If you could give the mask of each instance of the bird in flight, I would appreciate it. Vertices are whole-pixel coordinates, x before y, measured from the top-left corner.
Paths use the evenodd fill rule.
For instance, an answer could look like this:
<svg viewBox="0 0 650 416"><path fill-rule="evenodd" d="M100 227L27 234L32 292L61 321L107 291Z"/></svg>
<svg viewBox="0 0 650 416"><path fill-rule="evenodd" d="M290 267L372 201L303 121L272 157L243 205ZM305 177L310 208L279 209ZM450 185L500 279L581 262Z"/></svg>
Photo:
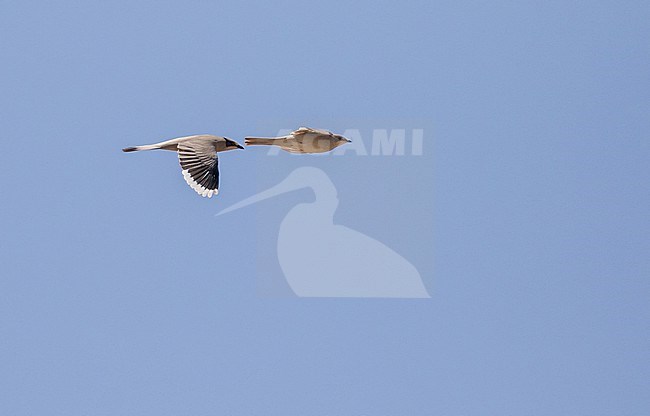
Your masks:
<svg viewBox="0 0 650 416"><path fill-rule="evenodd" d="M190 187L203 197L211 197L218 194L219 180L218 160L217 153L237 149L244 149L244 147L229 138L210 135L195 135L193 136L181 137L158 143L124 148L123 152L129 152L160 149L173 151L177 152L182 170L183 177Z"/></svg>
<svg viewBox="0 0 650 416"><path fill-rule="evenodd" d="M277 146L286 151L292 153L304 154L313 153L322 153L330 151L344 144L352 141L344 137L325 130L319 130L306 127L302 127L285 136L268 138L262 137L245 137L245 145L270 145Z"/></svg>

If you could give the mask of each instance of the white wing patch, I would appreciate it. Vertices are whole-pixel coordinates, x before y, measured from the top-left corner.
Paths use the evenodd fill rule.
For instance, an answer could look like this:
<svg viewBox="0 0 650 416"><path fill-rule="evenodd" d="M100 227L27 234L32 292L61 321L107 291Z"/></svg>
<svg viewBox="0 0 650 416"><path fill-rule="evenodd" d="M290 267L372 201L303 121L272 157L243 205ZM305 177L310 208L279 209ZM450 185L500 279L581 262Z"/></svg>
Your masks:
<svg viewBox="0 0 650 416"><path fill-rule="evenodd" d="M190 187L196 191L201 196L210 198L215 195L218 195L218 189L208 189L201 185L192 178L188 170L182 170L183 177Z"/></svg>

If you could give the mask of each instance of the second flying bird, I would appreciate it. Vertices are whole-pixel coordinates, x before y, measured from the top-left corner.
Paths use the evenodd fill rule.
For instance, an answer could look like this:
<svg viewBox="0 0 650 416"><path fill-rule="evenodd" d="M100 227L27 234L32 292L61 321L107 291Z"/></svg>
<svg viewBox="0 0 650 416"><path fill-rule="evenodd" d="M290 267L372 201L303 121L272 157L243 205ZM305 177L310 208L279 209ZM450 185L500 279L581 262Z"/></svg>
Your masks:
<svg viewBox="0 0 650 416"><path fill-rule="evenodd" d="M338 135L328 131L314 129L306 127L302 127L285 136L268 138L264 137L245 137L245 145L270 145L277 146L286 151L292 153L304 154L315 153L322 153L330 151L342 145L352 141L341 135Z"/></svg>

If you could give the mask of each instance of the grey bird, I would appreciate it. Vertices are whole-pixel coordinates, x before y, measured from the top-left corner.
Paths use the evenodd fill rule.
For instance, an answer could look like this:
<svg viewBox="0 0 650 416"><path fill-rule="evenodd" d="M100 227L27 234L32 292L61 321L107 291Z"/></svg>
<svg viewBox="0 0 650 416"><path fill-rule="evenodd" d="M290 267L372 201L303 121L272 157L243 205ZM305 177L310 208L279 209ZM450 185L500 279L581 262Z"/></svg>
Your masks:
<svg viewBox="0 0 650 416"><path fill-rule="evenodd" d="M203 197L211 197L218 194L219 180L218 160L217 153L237 149L244 149L244 147L229 138L210 135L195 135L172 139L158 143L124 148L123 152L129 152L158 149L176 151L178 154L183 176L188 185Z"/></svg>
<svg viewBox="0 0 650 416"><path fill-rule="evenodd" d="M245 137L245 143L247 146L254 145L270 145L277 146L286 151L292 153L304 154L329 152L335 148L352 141L344 137L325 130L319 130L306 127L302 127L285 136L275 137Z"/></svg>

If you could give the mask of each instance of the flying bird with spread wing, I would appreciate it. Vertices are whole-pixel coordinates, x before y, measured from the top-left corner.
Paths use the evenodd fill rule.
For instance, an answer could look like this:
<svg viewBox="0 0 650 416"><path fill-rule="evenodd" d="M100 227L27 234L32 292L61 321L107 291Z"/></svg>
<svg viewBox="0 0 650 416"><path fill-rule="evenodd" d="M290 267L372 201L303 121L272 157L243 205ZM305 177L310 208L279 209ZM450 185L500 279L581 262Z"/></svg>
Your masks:
<svg viewBox="0 0 650 416"><path fill-rule="evenodd" d="M335 148L352 141L344 137L325 130L319 130L306 127L302 127L285 136L275 137L245 137L245 143L247 146L254 145L268 145L277 146L286 151L292 153L304 154L329 152Z"/></svg>
<svg viewBox="0 0 650 416"><path fill-rule="evenodd" d="M195 135L172 139L158 143L124 148L123 152L129 152L160 149L177 152L182 170L183 177L190 187L203 197L211 197L218 194L219 180L218 160L217 153L237 149L244 149L244 147L229 138L210 135Z"/></svg>

